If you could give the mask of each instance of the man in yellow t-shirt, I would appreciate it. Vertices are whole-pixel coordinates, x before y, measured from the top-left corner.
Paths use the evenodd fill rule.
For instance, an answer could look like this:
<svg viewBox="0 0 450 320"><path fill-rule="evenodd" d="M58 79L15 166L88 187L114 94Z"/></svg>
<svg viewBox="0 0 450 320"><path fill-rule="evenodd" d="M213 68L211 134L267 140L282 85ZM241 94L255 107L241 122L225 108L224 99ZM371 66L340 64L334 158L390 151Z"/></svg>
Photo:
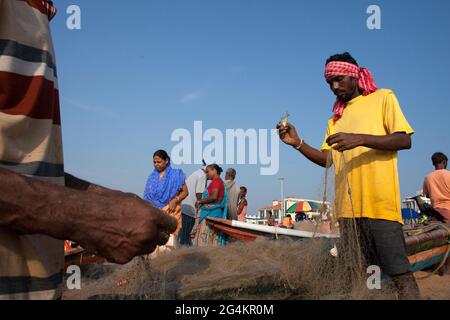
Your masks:
<svg viewBox="0 0 450 320"><path fill-rule="evenodd" d="M341 242L349 241L350 229L355 222L361 238L361 247L369 264L380 266L383 273L391 277L398 290L400 299L420 298L419 289L410 268L406 252L402 221L399 181L397 167L397 151L411 148L411 136L414 132L405 118L395 95L391 90L378 89L368 69L359 67L355 59L348 52L332 56L327 60L325 76L327 82L337 98L334 107L334 116L329 119L325 139L320 150L311 147L300 138L294 126L290 124L278 126L281 141L293 147L314 163L324 167L333 164L335 168L335 213L339 220L341 231Z"/></svg>

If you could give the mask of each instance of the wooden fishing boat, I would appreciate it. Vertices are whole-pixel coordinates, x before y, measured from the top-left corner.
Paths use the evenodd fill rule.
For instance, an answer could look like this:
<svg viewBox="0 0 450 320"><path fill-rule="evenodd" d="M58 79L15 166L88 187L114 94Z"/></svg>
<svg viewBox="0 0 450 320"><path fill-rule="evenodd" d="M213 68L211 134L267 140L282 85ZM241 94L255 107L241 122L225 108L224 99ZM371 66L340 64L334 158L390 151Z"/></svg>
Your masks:
<svg viewBox="0 0 450 320"><path fill-rule="evenodd" d="M412 268L412 271L415 272L429 268L442 262L445 257L449 258L450 245L448 244L437 248L435 248L422 252L420 252L414 255L408 257L410 263Z"/></svg>
<svg viewBox="0 0 450 320"><path fill-rule="evenodd" d="M288 238L295 240L317 237L322 238L338 238L338 234L326 233L315 233L310 231L306 231L293 229L289 229L278 227L252 224L239 221L214 218L206 218L209 225L235 239L243 241L253 241L259 238L279 239Z"/></svg>
<svg viewBox="0 0 450 320"><path fill-rule="evenodd" d="M414 272L426 269L439 264L450 256L450 229L443 224L441 228L436 224L437 228L429 230L426 230L426 226L424 232L417 235L406 235L405 239L406 245L406 249L411 267Z"/></svg>
<svg viewBox="0 0 450 320"><path fill-rule="evenodd" d="M450 256L450 235L449 230L444 226L440 228L436 226L436 228L429 228L422 233L418 232L417 235L411 235L405 234L406 245L408 257L412 268L414 272L426 269L442 262L444 258ZM295 240L299 240L311 238L324 238L335 239L340 237L336 234L316 233L307 231L287 229L276 227L257 225L236 221L227 220L215 218L206 218L209 225L222 232L234 239L246 242L258 239L280 239L287 238Z"/></svg>

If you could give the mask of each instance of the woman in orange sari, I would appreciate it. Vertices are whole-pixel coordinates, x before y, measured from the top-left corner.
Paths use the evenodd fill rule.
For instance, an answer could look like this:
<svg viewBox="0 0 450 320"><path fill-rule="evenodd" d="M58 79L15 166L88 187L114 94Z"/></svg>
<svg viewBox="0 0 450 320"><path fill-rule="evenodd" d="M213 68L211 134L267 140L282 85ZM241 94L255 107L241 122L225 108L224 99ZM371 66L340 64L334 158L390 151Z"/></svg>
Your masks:
<svg viewBox="0 0 450 320"><path fill-rule="evenodd" d="M168 154L163 150L158 150L153 157L154 170L150 175L147 182L144 193L144 199L151 203L151 204L177 219L178 223L178 227L174 234L171 235L168 243L164 246L159 248L155 251L156 255L165 250L175 248L175 240L182 226L181 203L188 195L188 190L185 181L185 175L182 170L172 168Z"/></svg>

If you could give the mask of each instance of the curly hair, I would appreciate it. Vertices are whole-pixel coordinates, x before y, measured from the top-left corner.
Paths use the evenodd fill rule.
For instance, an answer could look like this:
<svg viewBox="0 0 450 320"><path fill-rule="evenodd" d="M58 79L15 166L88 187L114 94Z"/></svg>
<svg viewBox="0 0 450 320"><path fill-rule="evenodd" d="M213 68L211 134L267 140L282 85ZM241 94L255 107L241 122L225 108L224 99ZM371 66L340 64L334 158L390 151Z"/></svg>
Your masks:
<svg viewBox="0 0 450 320"><path fill-rule="evenodd" d="M354 64L358 66L358 64L356 60L347 52L345 52L341 54L336 54L327 59L326 64L327 66L329 62L336 61L346 62Z"/></svg>

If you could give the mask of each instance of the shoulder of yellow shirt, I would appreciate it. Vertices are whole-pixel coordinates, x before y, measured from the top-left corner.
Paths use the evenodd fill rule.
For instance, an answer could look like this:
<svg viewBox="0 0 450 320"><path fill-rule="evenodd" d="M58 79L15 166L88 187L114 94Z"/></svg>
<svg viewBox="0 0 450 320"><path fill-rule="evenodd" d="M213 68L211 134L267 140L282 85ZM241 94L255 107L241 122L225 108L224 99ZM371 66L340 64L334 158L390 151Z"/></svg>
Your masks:
<svg viewBox="0 0 450 320"><path fill-rule="evenodd" d="M382 95L386 96L391 94L395 95L395 93L390 89L381 88L369 95ZM329 117L328 122L330 124L334 123L334 114Z"/></svg>

